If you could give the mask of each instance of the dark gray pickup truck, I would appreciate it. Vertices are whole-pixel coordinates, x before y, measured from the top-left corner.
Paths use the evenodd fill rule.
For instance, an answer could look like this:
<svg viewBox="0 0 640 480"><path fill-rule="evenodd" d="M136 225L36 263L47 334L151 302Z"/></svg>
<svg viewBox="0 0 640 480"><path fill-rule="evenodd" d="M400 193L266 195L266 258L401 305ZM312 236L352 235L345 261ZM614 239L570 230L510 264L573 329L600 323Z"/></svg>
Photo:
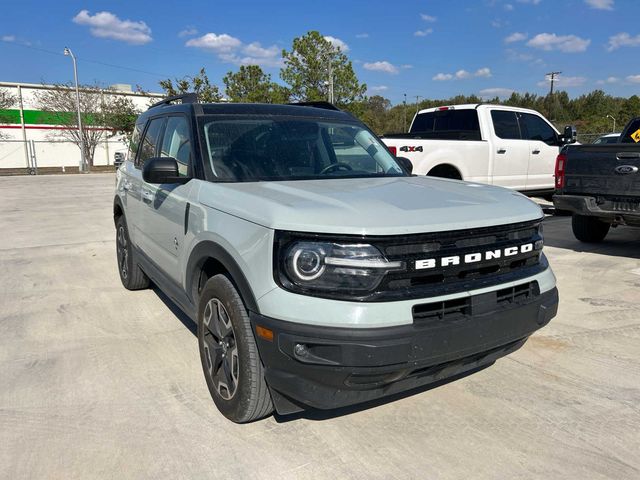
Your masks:
<svg viewBox="0 0 640 480"><path fill-rule="evenodd" d="M585 242L600 242L605 238L611 226L626 225L640 227L640 117L636 117L627 124L617 143L601 145L570 145L564 148L557 158L555 171L556 189L553 199L556 209L573 212L572 225L574 234L578 240Z"/></svg>

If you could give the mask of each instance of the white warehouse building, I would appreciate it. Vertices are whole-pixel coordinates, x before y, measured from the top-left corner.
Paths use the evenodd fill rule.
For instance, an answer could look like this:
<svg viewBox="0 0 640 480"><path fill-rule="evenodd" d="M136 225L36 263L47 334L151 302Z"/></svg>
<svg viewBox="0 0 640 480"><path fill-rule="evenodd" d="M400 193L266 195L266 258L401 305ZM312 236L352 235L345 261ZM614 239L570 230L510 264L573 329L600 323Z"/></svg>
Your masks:
<svg viewBox="0 0 640 480"><path fill-rule="evenodd" d="M55 86L49 85L22 83L0 82L0 88L12 95L16 100L15 104L8 109L0 110L0 172L24 169L33 173L38 168L46 167L63 170L67 167L78 167L81 161L81 152L76 144L57 135L60 130L67 127L46 123L51 116L39 110L36 96L39 91L51 89ZM137 109L143 111L154 101L160 100L165 95L158 93L139 93L133 91L131 85L117 84L104 91L105 95L119 95L129 98ZM126 144L121 137L106 135L96 149L94 159L94 166L112 165L114 160L114 152L126 150Z"/></svg>

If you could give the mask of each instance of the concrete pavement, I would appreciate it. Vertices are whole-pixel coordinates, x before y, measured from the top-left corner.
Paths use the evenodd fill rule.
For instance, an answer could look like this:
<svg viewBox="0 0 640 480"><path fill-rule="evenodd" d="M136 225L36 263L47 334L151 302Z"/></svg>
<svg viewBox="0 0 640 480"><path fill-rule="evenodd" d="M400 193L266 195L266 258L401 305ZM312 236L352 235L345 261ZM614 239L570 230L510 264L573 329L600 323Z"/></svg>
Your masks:
<svg viewBox="0 0 640 480"><path fill-rule="evenodd" d="M311 414L291 419L271 417L248 425L235 425L221 416L212 403L201 370L192 324L156 290L129 292L119 285L111 210L114 180L112 173L70 176L0 177L0 478L85 479L89 478L398 479L521 478L640 479L640 230L616 229L601 246L587 247L572 238L569 217L549 217L545 223L546 251L558 278L561 300L559 315L516 353L475 374L447 384L390 401L326 415Z"/></svg>

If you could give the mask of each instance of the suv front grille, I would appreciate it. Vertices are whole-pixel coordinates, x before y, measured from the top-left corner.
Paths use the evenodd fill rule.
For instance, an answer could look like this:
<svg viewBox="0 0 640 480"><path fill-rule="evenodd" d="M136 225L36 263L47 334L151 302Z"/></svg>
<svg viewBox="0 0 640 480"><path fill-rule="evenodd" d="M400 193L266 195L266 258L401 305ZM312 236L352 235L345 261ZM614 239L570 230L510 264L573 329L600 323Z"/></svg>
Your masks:
<svg viewBox="0 0 640 480"><path fill-rule="evenodd" d="M541 263L542 238L539 221L492 227L412 235L401 237L370 237L366 240L379 248L390 261L403 261L407 268L403 271L389 272L378 287L376 293L363 300L375 301L420 298L461 292L486 287L535 275L547 267ZM431 268L417 268L416 261L432 259L438 264ZM457 264L442 265L441 260L448 257L459 260ZM487 251L498 251L502 252L499 258L485 257ZM466 255L472 255L471 259L477 259L480 253L483 259L467 263L463 262ZM504 256L505 249L518 248L518 254ZM529 250L520 252L520 247L530 244L534 246Z"/></svg>

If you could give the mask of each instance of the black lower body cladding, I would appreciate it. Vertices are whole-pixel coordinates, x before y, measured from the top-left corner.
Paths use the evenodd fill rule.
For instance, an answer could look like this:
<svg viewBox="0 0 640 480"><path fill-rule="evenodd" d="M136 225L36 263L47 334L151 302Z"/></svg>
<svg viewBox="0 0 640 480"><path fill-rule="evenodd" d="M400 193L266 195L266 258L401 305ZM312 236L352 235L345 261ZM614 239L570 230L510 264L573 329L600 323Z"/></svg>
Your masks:
<svg viewBox="0 0 640 480"><path fill-rule="evenodd" d="M491 364L497 359L518 349L532 333L548 323L557 314L558 292L555 288L549 291L505 304L494 300L494 305L488 305L486 301L460 314L450 319L442 318L400 326L369 329L316 326L283 321L251 313L250 318L255 333L257 325L274 331L271 341L255 335L276 410L282 414L294 413L305 408L330 409L361 403L426 385Z"/></svg>

